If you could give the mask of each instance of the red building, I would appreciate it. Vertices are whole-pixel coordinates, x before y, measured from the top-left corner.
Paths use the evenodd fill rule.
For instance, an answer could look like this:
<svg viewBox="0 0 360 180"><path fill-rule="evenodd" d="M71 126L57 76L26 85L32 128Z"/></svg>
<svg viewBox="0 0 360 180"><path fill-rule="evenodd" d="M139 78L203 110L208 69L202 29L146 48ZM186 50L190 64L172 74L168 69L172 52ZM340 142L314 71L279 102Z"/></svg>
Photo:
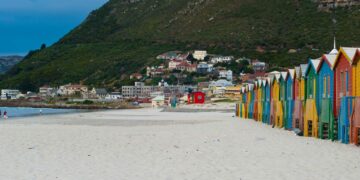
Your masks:
<svg viewBox="0 0 360 180"><path fill-rule="evenodd" d="M189 94L188 95L188 104L204 104L205 102L205 93L201 92L194 92Z"/></svg>
<svg viewBox="0 0 360 180"><path fill-rule="evenodd" d="M347 51L340 47L340 51L335 61L334 70L334 84L335 82L334 89L334 117L338 117L339 110L340 108L341 98L345 96L351 96L352 88L352 73L351 60L348 56L346 52Z"/></svg>

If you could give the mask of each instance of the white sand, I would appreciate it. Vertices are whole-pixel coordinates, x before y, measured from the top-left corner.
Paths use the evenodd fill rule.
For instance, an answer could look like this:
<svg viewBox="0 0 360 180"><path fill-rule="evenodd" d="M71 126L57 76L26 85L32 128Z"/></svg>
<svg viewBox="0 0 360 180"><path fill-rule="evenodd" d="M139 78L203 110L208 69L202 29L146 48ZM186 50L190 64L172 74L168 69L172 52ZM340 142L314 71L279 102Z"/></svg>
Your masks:
<svg viewBox="0 0 360 180"><path fill-rule="evenodd" d="M278 129L273 129L269 126L249 120L241 120L232 117L232 113L215 112L211 113L162 113L157 110L149 109L140 110L126 110L25 118L0 122L0 179L11 180L23 179L46 180L56 179L95 180L131 179L138 180L144 179L165 180L179 179L210 180L216 179L223 180L283 179L316 180L347 180L360 180L360 148L352 145L348 145L310 138L297 137L293 133Z"/></svg>

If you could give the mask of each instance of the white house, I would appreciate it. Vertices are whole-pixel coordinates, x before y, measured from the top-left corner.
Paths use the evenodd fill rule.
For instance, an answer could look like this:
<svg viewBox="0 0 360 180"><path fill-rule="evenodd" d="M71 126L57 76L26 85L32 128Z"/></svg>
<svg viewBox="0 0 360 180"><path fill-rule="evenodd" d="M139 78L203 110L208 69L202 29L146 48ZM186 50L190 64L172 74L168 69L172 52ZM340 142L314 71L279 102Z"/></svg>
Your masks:
<svg viewBox="0 0 360 180"><path fill-rule="evenodd" d="M200 60L204 60L207 55L207 51L201 50L196 50L195 52L194 50L193 56L195 59Z"/></svg>
<svg viewBox="0 0 360 180"><path fill-rule="evenodd" d="M219 71L219 78L224 78L228 80L228 81L232 81L233 79L233 72L230 70L223 70Z"/></svg>
<svg viewBox="0 0 360 180"><path fill-rule="evenodd" d="M55 97L57 94L58 89L53 87L45 86L41 87L39 89L39 95L43 97Z"/></svg>
<svg viewBox="0 0 360 180"><path fill-rule="evenodd" d="M7 89L2 89L1 92L1 98L2 100L13 99L11 100L17 99L17 97L20 93L20 91L19 90Z"/></svg>
<svg viewBox="0 0 360 180"><path fill-rule="evenodd" d="M214 56L216 57L212 57L210 61L215 64L218 63L227 63L233 60L235 58L232 56Z"/></svg>
<svg viewBox="0 0 360 180"><path fill-rule="evenodd" d="M171 70L176 69L177 66L183 62L184 61L178 60L171 60L168 65L168 69Z"/></svg>
<svg viewBox="0 0 360 180"><path fill-rule="evenodd" d="M110 100L119 100L123 98L123 97L120 92L113 92L108 94L107 94L105 98L105 99Z"/></svg>
<svg viewBox="0 0 360 180"><path fill-rule="evenodd" d="M82 96L86 94L87 92L88 94L88 87L84 85L76 84L69 84L61 86L60 87L58 91L58 94L63 95L82 95Z"/></svg>

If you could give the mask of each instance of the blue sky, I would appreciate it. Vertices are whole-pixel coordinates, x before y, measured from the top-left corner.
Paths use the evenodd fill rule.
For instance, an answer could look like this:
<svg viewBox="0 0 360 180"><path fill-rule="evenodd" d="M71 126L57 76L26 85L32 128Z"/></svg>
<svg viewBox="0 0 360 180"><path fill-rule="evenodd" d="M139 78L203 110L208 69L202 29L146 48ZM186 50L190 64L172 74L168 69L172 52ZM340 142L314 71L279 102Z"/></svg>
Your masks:
<svg viewBox="0 0 360 180"><path fill-rule="evenodd" d="M0 55L9 55L16 54L25 55L30 50L39 48L42 43L49 45L59 40L64 35L83 21L90 12L100 7L109 0L0 0Z"/></svg>

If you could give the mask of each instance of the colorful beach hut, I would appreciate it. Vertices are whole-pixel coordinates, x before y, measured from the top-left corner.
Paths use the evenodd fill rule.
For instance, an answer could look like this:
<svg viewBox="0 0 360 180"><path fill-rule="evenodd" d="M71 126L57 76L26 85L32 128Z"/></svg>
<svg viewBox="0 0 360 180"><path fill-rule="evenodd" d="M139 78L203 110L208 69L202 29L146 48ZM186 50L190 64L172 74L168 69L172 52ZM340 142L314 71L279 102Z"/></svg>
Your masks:
<svg viewBox="0 0 360 180"><path fill-rule="evenodd" d="M337 124L335 123L335 119L333 111L334 78L334 74L333 70L335 62L338 52L335 48L330 53L322 56L318 70L318 94L317 98L320 103L319 129L319 137L322 139L328 139L335 140L337 135Z"/></svg>
<svg viewBox="0 0 360 180"><path fill-rule="evenodd" d="M274 74L273 87L272 95L273 99L273 110L274 118L272 122L273 122L276 127L282 127L283 125L283 105L281 100L280 99L281 94L280 93L281 86L280 82L281 77L281 73L276 73Z"/></svg>
<svg viewBox="0 0 360 180"><path fill-rule="evenodd" d="M338 118L338 138L341 142L345 143L349 143L349 134L350 118L352 111L354 103L354 98L350 96L352 96L352 67L351 67L353 59L358 48L353 48L341 47L335 61L334 70L335 94L334 101L335 105L334 116Z"/></svg>
<svg viewBox="0 0 360 180"><path fill-rule="evenodd" d="M352 73L353 77L353 94L356 98L354 106L354 110L352 114L350 125L350 142L357 145L360 145L360 140L359 142L360 136L360 48L357 48L354 57L352 61L353 67Z"/></svg>
<svg viewBox="0 0 360 180"><path fill-rule="evenodd" d="M286 114L285 121L285 129L289 129L288 130L292 129L292 118L294 107L294 91L295 73L295 69L289 69L287 74L286 81L286 98L285 103L286 101L285 107L286 111L285 116Z"/></svg>
<svg viewBox="0 0 360 180"><path fill-rule="evenodd" d="M263 111L263 83L261 79L260 78L257 82L258 87L257 90L257 118L256 120L258 121L262 121Z"/></svg>
<svg viewBox="0 0 360 180"><path fill-rule="evenodd" d="M305 73L306 77L306 96L304 120L304 136L307 136L318 137L318 112L317 91L317 77L318 79L317 70L320 63L320 59L310 59L308 65L307 69Z"/></svg>
<svg viewBox="0 0 360 180"><path fill-rule="evenodd" d="M300 94L301 76L301 68L302 67L299 66L295 67L295 71L294 86L294 107L292 117L292 121L293 129L298 129L301 131L303 131L302 123L303 121L303 111L302 102L300 98Z"/></svg>
<svg viewBox="0 0 360 180"><path fill-rule="evenodd" d="M254 117L253 118L254 112L254 84L248 84L248 117L249 119L253 119Z"/></svg>
<svg viewBox="0 0 360 180"><path fill-rule="evenodd" d="M288 74L288 72L281 72L280 81L279 80L280 86L280 100L279 107L281 104L282 108L282 112L283 116L281 119L282 120L278 122L277 127L281 128L285 126L286 123L285 120L287 116L287 104L286 97L287 89L286 91L287 85L287 81L286 81Z"/></svg>
<svg viewBox="0 0 360 180"><path fill-rule="evenodd" d="M271 82L271 78L267 77L264 81L263 90L264 94L263 117L263 123L270 124L270 114L271 106L270 108L271 102L271 87L270 89Z"/></svg>

